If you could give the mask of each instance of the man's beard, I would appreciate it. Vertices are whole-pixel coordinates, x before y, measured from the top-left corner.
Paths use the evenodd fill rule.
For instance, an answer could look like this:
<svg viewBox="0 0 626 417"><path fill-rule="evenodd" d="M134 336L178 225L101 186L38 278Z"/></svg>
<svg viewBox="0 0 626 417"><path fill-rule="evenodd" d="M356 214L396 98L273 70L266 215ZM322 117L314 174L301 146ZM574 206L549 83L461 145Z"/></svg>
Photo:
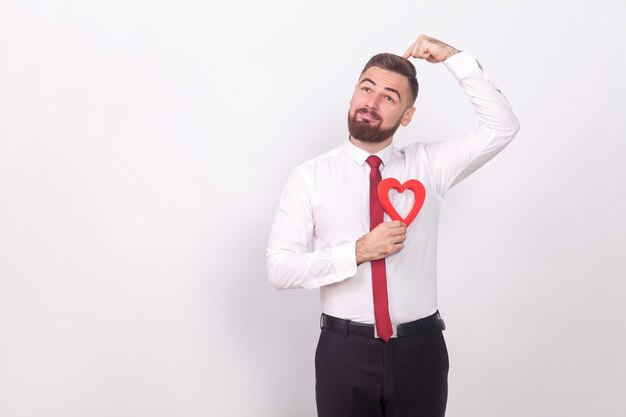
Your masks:
<svg viewBox="0 0 626 417"><path fill-rule="evenodd" d="M348 124L350 136L360 141L376 143L382 142L393 135L401 124L401 118L392 128L382 129L380 128L381 124L379 123L375 126L365 121L357 121L357 114L362 113L368 114L378 121L381 120L380 116L376 113L365 108L361 108L356 110L353 117L348 113Z"/></svg>

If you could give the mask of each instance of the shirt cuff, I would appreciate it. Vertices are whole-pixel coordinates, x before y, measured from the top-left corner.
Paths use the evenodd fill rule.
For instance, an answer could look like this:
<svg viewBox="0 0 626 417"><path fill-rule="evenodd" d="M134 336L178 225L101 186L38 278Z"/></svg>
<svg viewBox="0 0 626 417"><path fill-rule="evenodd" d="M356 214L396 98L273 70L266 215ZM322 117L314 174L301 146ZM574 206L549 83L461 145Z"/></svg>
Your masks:
<svg viewBox="0 0 626 417"><path fill-rule="evenodd" d="M481 74L483 78L488 78L482 67L476 58L471 52L466 51L462 51L451 56L442 62L458 81L468 77L473 73Z"/></svg>
<svg viewBox="0 0 626 417"><path fill-rule="evenodd" d="M335 276L339 282L340 281L355 276L357 271L356 258L356 241L351 241L336 246L332 248L332 258L335 268Z"/></svg>

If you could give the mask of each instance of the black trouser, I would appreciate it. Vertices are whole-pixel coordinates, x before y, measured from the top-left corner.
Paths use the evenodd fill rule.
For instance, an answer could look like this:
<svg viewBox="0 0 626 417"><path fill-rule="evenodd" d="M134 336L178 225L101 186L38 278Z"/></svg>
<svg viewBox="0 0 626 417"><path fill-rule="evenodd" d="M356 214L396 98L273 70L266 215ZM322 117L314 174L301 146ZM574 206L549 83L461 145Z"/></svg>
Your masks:
<svg viewBox="0 0 626 417"><path fill-rule="evenodd" d="M347 335L327 329L322 329L315 356L316 378L316 394L318 417L444 417L447 399L447 379L449 366L447 348L441 331L391 339L387 344L381 340L357 335Z"/></svg>

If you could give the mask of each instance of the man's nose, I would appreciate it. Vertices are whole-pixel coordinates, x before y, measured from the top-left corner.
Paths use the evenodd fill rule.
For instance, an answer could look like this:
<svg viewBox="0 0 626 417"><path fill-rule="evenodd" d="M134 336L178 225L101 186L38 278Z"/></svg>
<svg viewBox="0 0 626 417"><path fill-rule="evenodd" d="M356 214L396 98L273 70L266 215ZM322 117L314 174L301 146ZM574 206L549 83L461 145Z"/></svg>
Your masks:
<svg viewBox="0 0 626 417"><path fill-rule="evenodd" d="M378 99L377 95L373 94L367 97L367 99L365 103L365 107L369 109L377 109L378 107Z"/></svg>

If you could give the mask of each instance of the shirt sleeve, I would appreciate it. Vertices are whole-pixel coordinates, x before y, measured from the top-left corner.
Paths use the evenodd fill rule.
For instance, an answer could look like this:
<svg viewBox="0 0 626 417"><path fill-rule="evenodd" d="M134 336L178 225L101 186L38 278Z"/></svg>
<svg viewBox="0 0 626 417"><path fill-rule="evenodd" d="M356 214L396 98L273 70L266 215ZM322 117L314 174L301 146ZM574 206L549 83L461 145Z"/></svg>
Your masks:
<svg viewBox="0 0 626 417"><path fill-rule="evenodd" d="M459 137L444 141L426 145L425 150L434 183L439 195L443 196L447 190L478 169L508 145L520 129L519 123L503 93L491 82L480 64L471 53L465 51L456 54L445 60L444 64L456 79L468 98L478 118L478 125Z"/></svg>
<svg viewBox="0 0 626 417"><path fill-rule="evenodd" d="M301 166L293 171L283 189L273 221L268 244L266 257L267 271L270 282L276 289L301 288L312 289L344 280L355 275L357 270L355 249L356 241L345 242L336 246L313 250L311 245L314 228L314 221L310 201L312 183L310 178Z"/></svg>

